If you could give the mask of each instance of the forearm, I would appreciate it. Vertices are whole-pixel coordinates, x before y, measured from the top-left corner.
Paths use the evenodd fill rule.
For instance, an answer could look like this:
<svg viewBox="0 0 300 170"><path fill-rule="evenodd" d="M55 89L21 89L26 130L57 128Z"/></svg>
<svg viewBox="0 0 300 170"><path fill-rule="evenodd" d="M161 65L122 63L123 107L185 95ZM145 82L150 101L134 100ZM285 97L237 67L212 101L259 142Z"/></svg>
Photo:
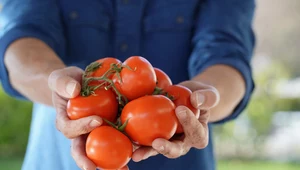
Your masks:
<svg viewBox="0 0 300 170"><path fill-rule="evenodd" d="M200 74L194 78L194 80L206 83L216 87L220 94L220 101L218 105L211 110L210 118L209 122L215 122L223 119L230 115L241 100L243 98L246 89L244 80L241 74L235 69L229 66L223 65L216 65L210 67Z"/></svg>
<svg viewBox="0 0 300 170"><path fill-rule="evenodd" d="M36 39L30 38L23 38L16 41L10 45L5 54L4 61L8 71L9 75L10 82L14 88L18 91L23 95L32 101L48 105L52 105L52 101L51 92L48 86L48 77L51 72L57 69L64 68L65 66L63 62L59 58L51 48L41 41Z"/></svg>

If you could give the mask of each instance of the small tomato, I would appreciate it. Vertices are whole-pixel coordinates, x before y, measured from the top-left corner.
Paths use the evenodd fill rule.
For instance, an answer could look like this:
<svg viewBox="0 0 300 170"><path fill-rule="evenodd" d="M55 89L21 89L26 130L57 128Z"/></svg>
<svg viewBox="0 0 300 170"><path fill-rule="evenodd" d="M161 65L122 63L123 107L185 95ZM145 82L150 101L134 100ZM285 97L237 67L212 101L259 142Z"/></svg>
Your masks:
<svg viewBox="0 0 300 170"><path fill-rule="evenodd" d="M85 97L86 96L78 96L69 100L67 104L67 113L70 119L73 120L89 116L96 115L106 119L112 122L114 122L116 118L118 111L118 103L116 99L116 95L114 93L111 89L106 90L103 88L98 88L95 92L95 93Z"/></svg>
<svg viewBox="0 0 300 170"><path fill-rule="evenodd" d="M132 144L129 138L119 131L114 128L110 126L100 126L92 131L88 136L86 143L86 153L88 158L94 162L96 166L102 169L119 169L127 165L131 158L133 150Z"/></svg>

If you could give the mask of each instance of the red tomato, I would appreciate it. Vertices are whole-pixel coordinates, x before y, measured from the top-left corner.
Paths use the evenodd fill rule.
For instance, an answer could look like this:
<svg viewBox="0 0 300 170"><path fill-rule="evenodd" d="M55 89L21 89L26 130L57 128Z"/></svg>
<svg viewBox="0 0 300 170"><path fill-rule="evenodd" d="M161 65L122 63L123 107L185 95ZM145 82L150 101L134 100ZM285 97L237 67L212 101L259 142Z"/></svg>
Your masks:
<svg viewBox="0 0 300 170"><path fill-rule="evenodd" d="M162 70L158 68L154 68L155 74L156 72L157 82L157 87L164 89L173 84L172 83L172 82L168 75L163 71Z"/></svg>
<svg viewBox="0 0 300 170"><path fill-rule="evenodd" d="M129 138L119 131L114 128L110 126L100 126L92 131L88 136L86 143L86 153L88 158L94 162L97 167L105 169L118 169L123 167L127 165L131 158L133 150L132 144Z"/></svg>
<svg viewBox="0 0 300 170"><path fill-rule="evenodd" d="M125 166L119 169L112 169L115 170L129 170L128 166ZM113 170L111 169L100 169L103 170Z"/></svg>
<svg viewBox="0 0 300 170"><path fill-rule="evenodd" d="M100 63L100 67L89 75L88 77L99 77L103 76L110 68L112 63L113 64L117 64L121 63L121 61L115 58L109 57L105 57L107 58L103 58L96 61L96 62ZM92 81L88 84L91 85L95 85L95 86L99 84L104 81ZM113 76L113 74L112 74L107 77L107 78L111 79Z"/></svg>
<svg viewBox="0 0 300 170"><path fill-rule="evenodd" d="M199 109L194 108L191 103L190 98L192 91L186 87L181 85L172 85L168 87L165 90L168 94L169 95L173 98L173 101L176 106L178 106L182 105L187 107L194 113L197 118L199 118L200 114L200 113ZM177 134L183 132L183 129L180 123L178 122L178 126L176 132ZM178 121L178 119L176 120Z"/></svg>
<svg viewBox="0 0 300 170"><path fill-rule="evenodd" d="M96 93L86 97L80 96L78 96L74 98L69 100L67 104L67 111L69 118L73 120L89 116L96 115L97 115L108 120L112 122L114 122L116 118L118 110L118 103L116 99L116 95L114 93L111 89L105 90L104 88L100 88L94 91Z"/></svg>
<svg viewBox="0 0 300 170"><path fill-rule="evenodd" d="M117 75L117 74L114 75L113 80L116 86L120 93L124 95L128 100L132 100L138 98L142 96L149 95L154 91L156 84L156 76L153 68L149 61L142 57L137 56L133 56L129 58L122 64L132 68L130 69L129 69L125 67L123 68L120 74L121 80L120 79Z"/></svg>
<svg viewBox="0 0 300 170"><path fill-rule="evenodd" d="M140 145L148 146L152 146L152 142L157 138L163 138L168 140L174 135L177 128L177 119L175 113L175 106L173 102L168 98L162 95L152 95L154 96L148 95L150 96L144 96L129 102L123 109L121 115L121 122L124 123L128 120L128 124L125 128L125 131L134 142Z"/></svg>
<svg viewBox="0 0 300 170"><path fill-rule="evenodd" d="M113 64L117 64L121 63L121 61L115 58L109 57L105 57L107 58L103 58L96 61L96 62L100 63L100 67L97 70L90 74L91 77L101 77L104 73L110 69L112 63ZM113 75L112 75L109 77L107 78L112 78Z"/></svg>

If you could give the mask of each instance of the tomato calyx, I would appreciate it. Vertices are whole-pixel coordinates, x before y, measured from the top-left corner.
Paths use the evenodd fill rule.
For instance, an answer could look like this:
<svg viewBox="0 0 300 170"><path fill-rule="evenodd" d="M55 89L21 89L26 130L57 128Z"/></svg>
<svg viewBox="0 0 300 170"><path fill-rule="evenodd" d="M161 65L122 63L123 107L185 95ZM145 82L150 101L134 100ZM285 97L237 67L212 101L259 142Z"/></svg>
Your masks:
<svg viewBox="0 0 300 170"><path fill-rule="evenodd" d="M83 75L83 78L87 77L89 75L93 72L94 72L100 68L102 67L103 63L101 62L102 63L98 62L93 62L87 66Z"/></svg>
<svg viewBox="0 0 300 170"><path fill-rule="evenodd" d="M103 118L104 121L111 126L121 132L124 133L125 127L127 126L129 119L128 119L123 123L125 124L122 124L120 119L118 119L116 124L115 124L111 122L106 119Z"/></svg>
<svg viewBox="0 0 300 170"><path fill-rule="evenodd" d="M154 95L163 95L167 97L168 98L173 101L174 99L175 101L175 97L166 92L165 90L156 86L153 93L151 94Z"/></svg>
<svg viewBox="0 0 300 170"><path fill-rule="evenodd" d="M83 75L82 82L81 96L88 96L94 93L95 90L99 88L104 86L104 89L107 90L111 88L113 89L117 96L118 102L121 106L126 106L124 105L128 103L128 99L118 91L114 83L111 79L107 78L111 75L114 74L116 74L121 80L120 73L124 67L129 67L120 64L116 64L112 63L110 66L110 70L109 68L102 76L98 77L88 77L91 73L95 71L101 67L102 63L96 62L94 62L92 63L86 67L85 72ZM101 82L99 85L95 86L91 86L88 84L92 81L96 81Z"/></svg>

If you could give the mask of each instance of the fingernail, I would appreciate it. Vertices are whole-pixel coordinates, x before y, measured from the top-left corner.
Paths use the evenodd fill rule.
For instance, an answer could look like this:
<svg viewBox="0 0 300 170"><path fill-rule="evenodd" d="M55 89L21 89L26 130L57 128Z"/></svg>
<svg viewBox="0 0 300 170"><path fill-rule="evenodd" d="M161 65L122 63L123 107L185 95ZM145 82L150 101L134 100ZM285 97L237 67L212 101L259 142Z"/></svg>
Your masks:
<svg viewBox="0 0 300 170"><path fill-rule="evenodd" d="M203 104L205 100L205 96L204 95L200 93L196 93L196 97L197 107L199 107Z"/></svg>
<svg viewBox="0 0 300 170"><path fill-rule="evenodd" d="M184 109L182 110L181 110L178 112L176 112L178 118L181 119L185 119L187 114L186 110Z"/></svg>
<svg viewBox="0 0 300 170"><path fill-rule="evenodd" d="M75 90L76 86L76 82L69 82L66 87L66 92L71 96L73 96L73 94Z"/></svg>
<svg viewBox="0 0 300 170"><path fill-rule="evenodd" d="M101 125L101 124L102 123L97 120L92 120L89 125L91 126L89 127L97 127Z"/></svg>

